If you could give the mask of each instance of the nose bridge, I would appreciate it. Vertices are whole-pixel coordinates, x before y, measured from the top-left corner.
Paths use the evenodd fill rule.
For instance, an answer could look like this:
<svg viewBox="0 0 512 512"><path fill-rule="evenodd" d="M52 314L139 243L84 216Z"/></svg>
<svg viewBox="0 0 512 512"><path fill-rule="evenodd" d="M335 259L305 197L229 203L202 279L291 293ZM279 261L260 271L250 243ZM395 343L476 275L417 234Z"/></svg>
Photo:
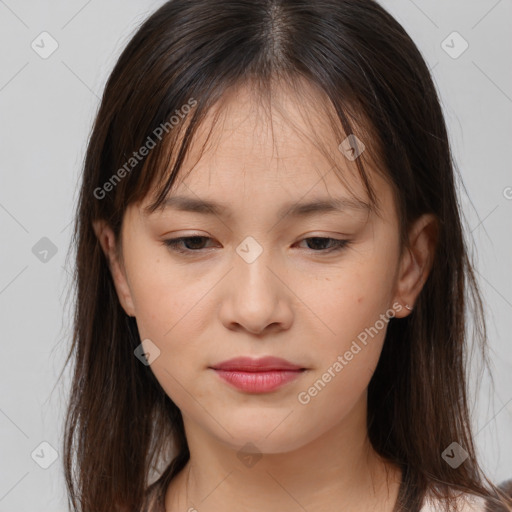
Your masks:
<svg viewBox="0 0 512 512"><path fill-rule="evenodd" d="M238 284L237 289L247 301L246 306L261 308L265 306L269 307L271 302L275 302L275 295L276 291L273 280L275 279L269 269L272 265L271 256L271 250L262 246L253 236L248 236L236 247L237 258L235 258L235 274Z"/></svg>
<svg viewBox="0 0 512 512"><path fill-rule="evenodd" d="M287 324L291 317L291 312L286 300L285 287L275 275L276 262L271 260L272 251L263 247L255 238L248 236L236 248L236 255L228 289L222 308L222 322L230 324L238 324L252 332L260 332L270 324Z"/></svg>

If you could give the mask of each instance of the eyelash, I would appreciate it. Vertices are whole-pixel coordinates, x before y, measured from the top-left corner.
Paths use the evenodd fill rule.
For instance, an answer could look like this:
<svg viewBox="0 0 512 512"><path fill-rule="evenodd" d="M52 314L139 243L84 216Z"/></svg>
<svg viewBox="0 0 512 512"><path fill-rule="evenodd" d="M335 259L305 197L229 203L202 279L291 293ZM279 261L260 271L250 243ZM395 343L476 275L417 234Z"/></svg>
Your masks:
<svg viewBox="0 0 512 512"><path fill-rule="evenodd" d="M191 255L194 253L199 253L203 249L184 249L178 247L180 243L193 239L204 239L211 240L211 237L199 236L189 236L187 237L180 237L172 239L167 239L163 241L163 244L172 250L179 253L187 255ZM308 237L300 241L309 240L329 240L334 242L334 247L330 249L316 250L310 249L313 253L330 254L334 252L338 252L346 248L351 242L350 240L337 239L326 237Z"/></svg>

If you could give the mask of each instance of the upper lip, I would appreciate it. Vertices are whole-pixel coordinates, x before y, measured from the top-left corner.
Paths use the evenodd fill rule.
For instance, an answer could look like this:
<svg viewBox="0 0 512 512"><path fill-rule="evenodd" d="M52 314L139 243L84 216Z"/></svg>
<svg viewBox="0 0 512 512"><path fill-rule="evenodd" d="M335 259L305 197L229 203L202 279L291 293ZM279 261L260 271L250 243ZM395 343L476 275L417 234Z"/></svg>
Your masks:
<svg viewBox="0 0 512 512"><path fill-rule="evenodd" d="M251 372L279 370L301 370L306 369L284 359L270 356L260 358L238 357L222 362L211 367L216 370L234 371L234 370Z"/></svg>

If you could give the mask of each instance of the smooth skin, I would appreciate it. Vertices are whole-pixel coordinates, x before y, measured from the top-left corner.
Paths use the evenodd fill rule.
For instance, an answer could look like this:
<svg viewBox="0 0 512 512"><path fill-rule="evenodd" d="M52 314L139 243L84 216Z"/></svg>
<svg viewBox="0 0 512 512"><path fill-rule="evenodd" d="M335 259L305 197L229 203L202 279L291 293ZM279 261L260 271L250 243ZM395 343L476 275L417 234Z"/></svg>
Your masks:
<svg viewBox="0 0 512 512"><path fill-rule="evenodd" d="M106 222L95 222L95 231L108 258L120 302L126 313L136 318L141 340L150 339L161 351L150 367L168 395L181 410L191 456L190 461L171 483L166 494L166 511L215 512L234 510L256 512L277 510L319 512L336 510L392 512L397 496L402 472L376 455L366 435L367 387L380 356L387 324L305 405L298 400L299 393L306 391L348 350L357 336L392 308L397 319L410 314L404 304L413 305L430 272L435 243L436 223L432 215L423 215L410 227L410 248L400 257L398 220L391 187L377 172L370 172L382 214L348 208L333 213L318 212L299 217L278 214L283 205L335 197L354 199L320 151L303 133L312 133L298 106L305 103L283 85L272 91L285 116L272 109L271 122L248 87L240 87L224 106L209 147L199 160L199 152L207 135L212 112L197 134L172 194L219 202L228 207L230 215L179 211L171 206L147 216L144 212L152 197L129 207L122 222L121 247ZM210 366L236 356L260 357L270 355L284 358L307 369L297 379L268 394L251 394L239 391L220 379ZM332 149L332 154L358 199L368 200L355 171L355 163L345 158L318 107L308 111L316 126L313 136ZM250 235L263 252L249 264L236 249ZM164 240L183 236L208 237L178 244L185 254L163 244ZM333 241L317 241L316 237L350 240L349 245L333 251ZM256 458L243 458L252 452Z"/></svg>

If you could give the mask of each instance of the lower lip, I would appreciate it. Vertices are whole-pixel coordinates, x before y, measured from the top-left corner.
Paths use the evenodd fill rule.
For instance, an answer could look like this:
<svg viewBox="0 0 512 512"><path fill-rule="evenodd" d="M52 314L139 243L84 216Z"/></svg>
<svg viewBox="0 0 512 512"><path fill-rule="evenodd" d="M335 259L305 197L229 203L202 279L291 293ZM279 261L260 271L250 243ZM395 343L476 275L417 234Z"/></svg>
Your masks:
<svg viewBox="0 0 512 512"><path fill-rule="evenodd" d="M219 377L240 390L252 393L263 393L275 390L299 377L303 372L303 370L274 370L257 372L253 372L230 370L215 370Z"/></svg>

